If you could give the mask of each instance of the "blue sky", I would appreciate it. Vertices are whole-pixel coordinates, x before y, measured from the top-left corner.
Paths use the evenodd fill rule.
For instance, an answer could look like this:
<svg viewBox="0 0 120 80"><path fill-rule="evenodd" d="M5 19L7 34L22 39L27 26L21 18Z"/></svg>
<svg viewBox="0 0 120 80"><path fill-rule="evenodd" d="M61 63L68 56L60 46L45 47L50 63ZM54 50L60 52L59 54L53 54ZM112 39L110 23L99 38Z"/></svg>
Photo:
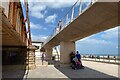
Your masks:
<svg viewBox="0 0 120 80"><path fill-rule="evenodd" d="M29 0L29 13L31 29L32 39L33 40L45 41L45 40L52 32L57 25L59 20L63 18L63 17L71 7L76 1L77 0L70 1L72 0L66 0L68 1L62 0L34 0L34 3L33 0ZM91 36L78 41L76 41L76 50L80 51L83 54L118 54L118 28L114 28L109 30L101 32ZM78 13L78 9L77 11L78 4L75 9L75 15L79 14ZM84 7L86 6L85 4ZM23 2L22 4L24 4ZM69 16L68 18L70 18Z"/></svg>

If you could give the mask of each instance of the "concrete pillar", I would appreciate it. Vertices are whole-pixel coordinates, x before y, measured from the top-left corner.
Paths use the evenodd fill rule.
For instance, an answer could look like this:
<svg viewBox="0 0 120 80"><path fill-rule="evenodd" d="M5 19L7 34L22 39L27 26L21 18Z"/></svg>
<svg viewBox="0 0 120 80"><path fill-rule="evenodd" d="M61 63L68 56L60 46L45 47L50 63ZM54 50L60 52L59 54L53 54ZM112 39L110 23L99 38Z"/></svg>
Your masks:
<svg viewBox="0 0 120 80"><path fill-rule="evenodd" d="M30 70L32 69L35 69L35 53L36 47L32 45L28 47L27 56L27 61L26 62L28 66L25 68Z"/></svg>
<svg viewBox="0 0 120 80"><path fill-rule="evenodd" d="M60 66L68 66L70 63L70 54L72 51L75 52L75 42L73 42L67 41L69 42L65 41L67 42L61 42L60 45Z"/></svg>
<svg viewBox="0 0 120 80"><path fill-rule="evenodd" d="M46 58L47 58L49 63L51 63L52 57L52 48L46 48L45 53L46 51Z"/></svg>

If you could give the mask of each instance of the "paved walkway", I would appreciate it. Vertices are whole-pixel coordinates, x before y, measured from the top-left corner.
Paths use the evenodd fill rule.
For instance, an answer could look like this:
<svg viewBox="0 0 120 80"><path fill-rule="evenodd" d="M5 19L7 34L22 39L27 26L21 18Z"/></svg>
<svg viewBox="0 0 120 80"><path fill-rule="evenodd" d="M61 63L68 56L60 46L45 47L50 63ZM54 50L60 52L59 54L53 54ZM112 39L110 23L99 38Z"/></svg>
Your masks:
<svg viewBox="0 0 120 80"><path fill-rule="evenodd" d="M119 76L120 74L120 64L119 66L114 64L110 64L97 62L87 61L82 61L84 66L85 66L85 69L74 70L70 67L58 67L58 66L56 67L52 65L47 65L47 63L46 61L44 65L41 65L41 61L39 59L36 63L37 67L36 65L36 69L32 70L29 70L28 73L24 71L18 70L20 71L13 71L5 72L4 75L5 78L23 78L24 76L24 80L33 80L33 78L37 78L34 80L38 79L36 80L51 80L49 79L54 80L52 79L56 80L56 78L60 80L68 80L74 78L114 78L118 77L118 69L119 71Z"/></svg>
<svg viewBox="0 0 120 80"><path fill-rule="evenodd" d="M58 71L59 70L63 73L70 78L113 78L118 77L118 65L110 64L102 63L87 61L83 61L83 65L85 66L85 69L75 70L73 70L69 67L63 67L65 68L57 67Z"/></svg>
<svg viewBox="0 0 120 80"><path fill-rule="evenodd" d="M67 76L66 76L52 65L48 65L50 66L40 66L35 68L37 69L31 70L29 72L27 78L67 78Z"/></svg>
<svg viewBox="0 0 120 80"><path fill-rule="evenodd" d="M30 70L27 76L28 79L33 78L37 78L42 79L40 78L44 79L43 78L46 80L47 78L51 79L49 78L59 78L65 80L69 80L66 78L71 78L69 79L76 78L114 78L118 77L118 65L112 64L101 63L88 61L83 61L83 65L85 66L85 69L74 70L70 68L72 67L54 67L53 65L43 66L37 66L36 69L32 70Z"/></svg>
<svg viewBox="0 0 120 80"><path fill-rule="evenodd" d="M87 61L83 61L83 65L84 65L89 68L95 70L106 74L109 75L116 77L118 77L118 71L120 67L120 64L119 66L114 64L103 63L99 62Z"/></svg>

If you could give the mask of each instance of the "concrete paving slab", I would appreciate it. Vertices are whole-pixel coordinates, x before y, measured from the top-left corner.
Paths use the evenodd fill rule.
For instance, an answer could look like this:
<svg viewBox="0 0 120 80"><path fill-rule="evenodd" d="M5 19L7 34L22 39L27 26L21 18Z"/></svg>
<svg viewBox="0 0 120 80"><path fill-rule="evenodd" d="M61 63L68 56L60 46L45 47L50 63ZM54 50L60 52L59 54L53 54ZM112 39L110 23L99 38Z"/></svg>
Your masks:
<svg viewBox="0 0 120 80"><path fill-rule="evenodd" d="M37 68L33 70L29 70L29 73L27 78L67 78L67 76L66 76L61 72L54 67L55 66L51 66L47 65L49 66L43 66L35 67Z"/></svg>
<svg viewBox="0 0 120 80"><path fill-rule="evenodd" d="M120 70L119 67L120 69L120 64L119 66L114 64L110 64L98 62L88 61L82 61L82 62L85 67L85 69L83 69L75 70L68 66L69 67L56 67L53 65L49 65L45 66L47 65L36 66L36 69L27 71L26 72L22 71L16 71L8 72L4 73L4 77L7 78L25 78L22 80L34 80L32 79L38 80L36 79L41 80L57 80L55 79L60 80L58 79L63 80L69 80L75 78L112 78L110 79L114 78L118 78L119 74L118 76L118 70Z"/></svg>

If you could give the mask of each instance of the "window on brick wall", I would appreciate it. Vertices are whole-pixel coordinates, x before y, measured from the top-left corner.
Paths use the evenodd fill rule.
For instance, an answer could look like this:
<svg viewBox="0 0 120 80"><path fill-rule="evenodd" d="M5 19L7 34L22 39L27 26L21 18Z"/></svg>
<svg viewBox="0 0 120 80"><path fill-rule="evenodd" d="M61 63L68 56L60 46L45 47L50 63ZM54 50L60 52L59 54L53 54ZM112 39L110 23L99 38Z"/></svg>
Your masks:
<svg viewBox="0 0 120 80"><path fill-rule="evenodd" d="M8 17L12 25L14 24L12 24L13 22L13 4L15 3L11 2L10 1L9 12L9 16Z"/></svg>
<svg viewBox="0 0 120 80"><path fill-rule="evenodd" d="M16 30L19 34L20 33L20 29L21 25L20 18L19 8L18 7L17 13L16 26Z"/></svg>

